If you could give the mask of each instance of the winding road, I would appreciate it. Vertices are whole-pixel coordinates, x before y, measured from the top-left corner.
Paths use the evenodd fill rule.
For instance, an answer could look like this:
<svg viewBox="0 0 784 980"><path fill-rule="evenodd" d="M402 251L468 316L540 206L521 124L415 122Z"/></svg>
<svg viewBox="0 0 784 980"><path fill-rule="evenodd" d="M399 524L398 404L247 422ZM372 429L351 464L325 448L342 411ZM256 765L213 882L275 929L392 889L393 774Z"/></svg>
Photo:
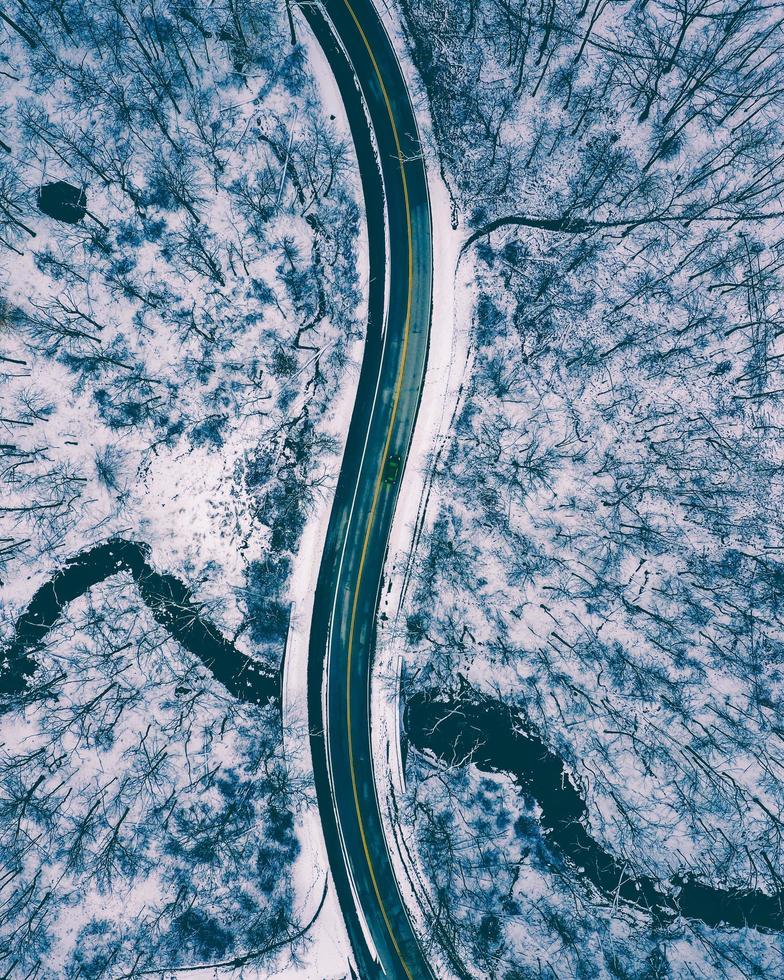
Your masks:
<svg viewBox="0 0 784 980"><path fill-rule="evenodd" d="M394 50L371 0L328 0L322 5L304 2L299 5L329 61L346 109L358 159L367 215L370 281L367 338L354 410L330 519L314 604L308 668L308 708L316 789L331 870L361 977L426 978L433 976L410 923L390 861L376 796L370 734L370 680L376 619L384 562L400 484L384 482L384 466L389 455L407 456L420 401L428 349L432 286L431 216L426 177L412 104Z"/></svg>

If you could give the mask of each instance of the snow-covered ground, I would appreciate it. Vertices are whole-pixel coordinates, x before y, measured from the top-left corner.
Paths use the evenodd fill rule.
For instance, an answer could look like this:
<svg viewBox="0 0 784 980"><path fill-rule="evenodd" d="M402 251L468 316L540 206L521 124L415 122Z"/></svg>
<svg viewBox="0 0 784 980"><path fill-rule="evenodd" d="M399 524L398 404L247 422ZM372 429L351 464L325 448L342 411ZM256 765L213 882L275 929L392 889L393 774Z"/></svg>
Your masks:
<svg viewBox="0 0 784 980"><path fill-rule="evenodd" d="M404 2L408 35L427 86L437 149L466 232L484 229L463 258L470 307L458 311L457 337L469 333L472 358L456 414L429 450L427 508L419 516L417 487L402 505L390 575L405 594L401 616L392 600L376 698L389 702L386 731L395 733L400 662L408 687L458 692L457 678L516 707L574 775L587 802L591 835L634 872L667 882L680 872L721 889L779 891L782 754L778 738L783 628L780 614L781 486L781 160L772 152L780 137L782 64L768 15L714 4L705 20L676 4L554 5L517 20L508 5ZM585 891L578 874L537 853L536 815L506 777L493 778L492 793L470 767L460 778L412 758L402 794L392 745L390 783L397 796L397 839L410 847L408 866L420 892L435 902L475 974L526 975L547 961L559 976L592 970L597 975L733 975L781 972L781 936L676 921L663 935L623 907ZM483 809L488 843L516 819L529 851L491 870L493 850L476 828ZM386 779L384 731L378 741L379 779ZM417 522L415 559L409 564L407 538Z"/></svg>
<svg viewBox="0 0 784 980"><path fill-rule="evenodd" d="M0 287L3 369L3 632L6 638L36 590L71 556L115 535L147 543L154 566L188 584L204 615L249 655L275 667L287 646L285 745L270 744L278 795L270 794L225 730L239 714L258 726L259 747L272 737L273 720L247 705L210 717L207 702L222 692L201 673L190 729L180 731L186 715L158 713L148 738L181 740L185 762L172 763L158 789L180 793L184 781L203 817L210 804L190 766L237 768L258 785L256 826L243 827L244 870L230 887L250 887L235 932L221 918L221 889L205 870L194 914L177 918L178 893L168 894L178 863L162 854L139 899L169 937L137 949L146 964L214 962L260 948L310 920L322 899L326 865L309 774L308 743L300 711L310 602L362 350L366 266L359 184L342 106L320 52L297 17L298 45L290 46L286 11L273 4L168 7L29 4L3 26L1 139L11 150L0 158ZM346 941L330 888L321 913L294 949L247 961L243 976L345 976ZM139 888L134 867L121 865L77 901L79 883L91 882L89 866L79 867L65 898L72 930L105 928L116 938L118 965L134 953L121 899ZM79 637L84 599L73 603L46 642L31 692L52 681L64 711L82 709L68 693L71 677L88 676L97 653ZM182 699L182 683L156 688L140 681L138 693L122 688L136 710L120 712L112 739L135 765L149 697ZM40 924L40 944L14 950L23 960L41 958L43 975L70 975L76 948L60 936L54 896ZM76 225L61 223L36 208L36 187L59 179L86 189L88 214ZM93 591L138 611L122 642L141 652L151 635L131 580L121 574ZM78 785L66 758L58 776L74 788L48 832L67 834L91 802L87 771ZM45 718L29 708L4 714L3 774L21 765L20 732ZM274 892L254 890L270 835L280 834ZM136 838L146 815L137 800L117 828L117 844ZM51 880L59 866L33 845L24 874ZM159 647L169 671L194 670L175 642ZM86 727L81 734L106 770L117 764ZM50 785L37 780L34 757L27 760L32 801ZM253 926L254 902L262 919L279 907L282 919ZM24 814L26 834L44 817L30 807ZM141 662L155 679L163 660ZM218 926L204 925L215 906Z"/></svg>

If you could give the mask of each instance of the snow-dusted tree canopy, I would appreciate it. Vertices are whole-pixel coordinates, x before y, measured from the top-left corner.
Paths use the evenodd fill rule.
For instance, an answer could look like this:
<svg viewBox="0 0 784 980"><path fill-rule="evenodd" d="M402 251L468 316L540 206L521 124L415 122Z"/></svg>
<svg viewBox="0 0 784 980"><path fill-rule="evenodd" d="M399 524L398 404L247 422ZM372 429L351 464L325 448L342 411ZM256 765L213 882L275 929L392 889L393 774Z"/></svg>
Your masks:
<svg viewBox="0 0 784 980"><path fill-rule="evenodd" d="M780 7L721 0L399 0L407 37L434 128L427 150L446 181L471 283L468 366L453 419L431 458L427 510L395 643L404 656L407 788L397 816L421 880L427 953L462 977L767 977L784 975L783 461L784 39ZM309 781L282 751L277 673L291 618L291 576L306 518L333 483L344 426L332 417L361 338L362 302L356 254L361 219L349 146L322 104L287 3L13 0L0 11L0 500L2 580L0 684L0 965L7 976L111 978L210 962L264 969L298 950L307 924L293 882L299 814L313 802Z"/></svg>
<svg viewBox="0 0 784 980"><path fill-rule="evenodd" d="M678 880L694 880L721 891L781 896L784 753L782 704L784 543L782 476L782 322L784 179L784 40L780 8L725 2L424 2L401 0L431 113L441 164L468 241L461 260L475 271L470 368L456 418L433 472L434 492L402 637L412 692L452 692L451 711L471 687L507 704L565 766L588 808L583 820L592 838L633 879L658 881L677 907ZM713 911L690 908L664 925L616 894L602 894L581 871L579 857L564 858L533 793L522 796L506 777L483 775L473 766L444 769L412 753L409 818L419 836L421 861L431 878L431 912L453 961L482 976L770 976L783 971L781 932L709 925ZM410 737L426 749L433 733L417 730Z"/></svg>
<svg viewBox="0 0 784 980"><path fill-rule="evenodd" d="M174 3L13 0L0 11L0 281L2 646L0 650L0 972L10 977L128 977L180 965L246 958L257 971L295 948L304 919L292 886L298 812L313 803L309 785L282 754L279 705L245 696L250 670L264 692L273 691L292 612L288 585L302 529L315 501L333 486L342 427L330 416L356 356L363 323L356 251L360 216L353 161L345 133L334 127L284 5L266 0ZM78 561L92 565L77 583Z"/></svg>

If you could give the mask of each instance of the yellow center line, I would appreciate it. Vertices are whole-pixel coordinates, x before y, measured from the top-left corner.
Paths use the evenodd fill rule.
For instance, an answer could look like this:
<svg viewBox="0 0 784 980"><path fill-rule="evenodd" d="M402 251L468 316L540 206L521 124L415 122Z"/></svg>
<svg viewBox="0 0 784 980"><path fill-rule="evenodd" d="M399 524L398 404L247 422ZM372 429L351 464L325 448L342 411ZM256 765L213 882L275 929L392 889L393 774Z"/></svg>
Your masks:
<svg viewBox="0 0 784 980"><path fill-rule="evenodd" d="M399 162L406 218L408 250L408 279L407 302L401 361L395 389L389 426L380 468L376 481L372 503L361 554L353 600L348 641L347 666L347 718L349 761L356 814L364 852L376 897L388 932L395 950L407 977L413 980L412 974L404 958L392 928L380 891L373 866L363 823L355 769L351 722L351 670L354 636L359 595L367 553L381 489L384 466L390 447L403 381L407 356L411 319L413 287L413 240L409 196L403 156L391 102L377 62L367 37L349 1L343 0L366 48L372 64L387 108Z"/></svg>

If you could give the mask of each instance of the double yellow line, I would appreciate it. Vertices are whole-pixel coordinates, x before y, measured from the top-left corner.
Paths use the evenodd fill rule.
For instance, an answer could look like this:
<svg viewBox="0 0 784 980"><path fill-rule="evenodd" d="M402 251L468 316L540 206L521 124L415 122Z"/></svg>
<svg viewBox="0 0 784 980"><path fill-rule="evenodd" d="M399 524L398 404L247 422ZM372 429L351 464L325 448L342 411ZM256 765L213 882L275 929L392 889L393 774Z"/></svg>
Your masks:
<svg viewBox="0 0 784 980"><path fill-rule="evenodd" d="M361 554L353 600L348 641L346 684L347 690L347 726L349 758L353 794L359 831L374 891L390 938L408 980L413 980L413 976L397 941L382 898L373 866L362 817L355 767L351 723L351 671L354 636L360 588L381 489L384 467L389 451L401 393L407 357L411 320L413 288L413 241L409 194L402 150L391 102L372 48L356 14L349 0L343 0L367 50L385 102L391 126L399 163L403 192L407 232L408 256L408 281L406 315L404 325L403 345L399 371L395 388L390 421L380 467L376 481L372 503Z"/></svg>

